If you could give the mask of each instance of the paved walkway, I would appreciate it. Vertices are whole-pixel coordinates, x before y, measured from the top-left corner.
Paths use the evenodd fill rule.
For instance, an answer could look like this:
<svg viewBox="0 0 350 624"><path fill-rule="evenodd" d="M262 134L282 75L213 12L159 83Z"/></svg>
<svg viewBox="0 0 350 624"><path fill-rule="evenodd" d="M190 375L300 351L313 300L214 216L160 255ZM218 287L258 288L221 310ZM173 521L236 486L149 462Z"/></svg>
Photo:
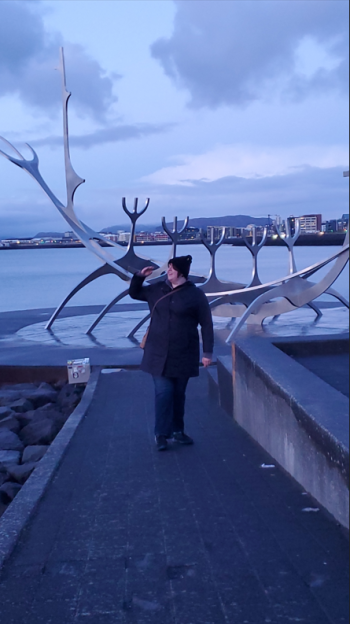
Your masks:
<svg viewBox="0 0 350 624"><path fill-rule="evenodd" d="M217 407L209 404L205 374L191 382L188 404L188 431L196 437L194 448L174 448L163 455L155 452L152 431L152 384L140 371L101 375L96 396L88 414L73 441L50 489L0 578L0 623L7 624L251 624L302 622L306 624L348 623L348 544L342 530L323 513L305 513L302 509L315 506L280 469L262 469L261 464L271 464L271 459Z"/></svg>

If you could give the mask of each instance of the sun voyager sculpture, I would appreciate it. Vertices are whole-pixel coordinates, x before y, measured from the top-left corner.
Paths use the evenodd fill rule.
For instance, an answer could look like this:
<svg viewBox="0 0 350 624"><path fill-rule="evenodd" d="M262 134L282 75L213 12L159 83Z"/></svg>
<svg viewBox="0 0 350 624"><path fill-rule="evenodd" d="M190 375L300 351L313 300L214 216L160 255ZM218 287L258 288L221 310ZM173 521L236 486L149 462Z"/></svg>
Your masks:
<svg viewBox="0 0 350 624"><path fill-rule="evenodd" d="M294 246L300 235L300 224L297 220L295 233L292 234L287 220L285 236L278 232L289 250L289 274L269 283L262 283L259 276L258 257L267 240L267 229L259 243L254 229L251 242L243 232L244 241L253 259L252 277L249 284L219 281L216 271L216 254L225 241L225 229L219 241L215 241L214 234L209 241L201 232L201 241L211 256L211 268L207 278L196 275L189 276L206 294L215 315L238 320L227 339L228 343L232 342L244 324L262 324L267 317L276 317L306 306L312 308L319 317L323 314L315 302L321 295L327 294L335 298L349 309L349 302L332 287L349 260L349 231L346 236L344 244L336 253L322 261L302 270L297 270L294 253ZM38 156L32 147L27 144L32 154L31 160L25 159L21 153L4 138L0 138L18 157L1 150L0 154L33 177L87 249L102 262L102 266L89 275L69 293L53 314L46 327L49 331L63 309L76 293L95 280L107 274L113 274L127 283L125 290L106 305L86 332L90 334L110 310L120 301L128 295L128 285L133 274L151 264L155 269L150 282L165 279L167 264L160 266L149 258L136 254L134 244L137 221L144 215L150 204L149 197L142 209L138 211L138 198L134 200L133 210L129 210L124 197L121 205L131 222L131 236L127 249L103 237L79 219L74 209L74 198L77 188L86 181L77 175L72 166L69 147L68 106L71 93L67 91L64 52L61 47L59 70L62 82L63 125L65 169L67 196L65 205L56 197L40 174ZM164 217L161 223L172 244L170 257L176 256L181 235L190 222L188 217L182 228L178 228L178 220L175 216L173 229L169 228ZM142 325L150 319L148 314L131 332L128 337L133 338ZM317 272L331 264L326 274L315 282ZM106 244L113 249L113 254L106 248Z"/></svg>

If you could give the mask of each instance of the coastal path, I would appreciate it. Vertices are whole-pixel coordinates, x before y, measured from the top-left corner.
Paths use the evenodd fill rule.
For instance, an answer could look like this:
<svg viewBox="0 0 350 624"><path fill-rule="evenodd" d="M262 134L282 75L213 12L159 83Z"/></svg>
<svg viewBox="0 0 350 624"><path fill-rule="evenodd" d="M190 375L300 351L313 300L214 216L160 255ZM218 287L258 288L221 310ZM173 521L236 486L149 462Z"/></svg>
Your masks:
<svg viewBox="0 0 350 624"><path fill-rule="evenodd" d="M206 372L190 382L187 408L188 433L195 438L195 447L180 447L173 444L166 453L156 453L153 434L153 389L151 380L139 371L124 371L107 374L101 372L93 400L85 418L78 429L51 484L0 575L0 624L280 624L300 622L307 624L339 624L348 622L348 545L346 533L300 489L208 396Z"/></svg>

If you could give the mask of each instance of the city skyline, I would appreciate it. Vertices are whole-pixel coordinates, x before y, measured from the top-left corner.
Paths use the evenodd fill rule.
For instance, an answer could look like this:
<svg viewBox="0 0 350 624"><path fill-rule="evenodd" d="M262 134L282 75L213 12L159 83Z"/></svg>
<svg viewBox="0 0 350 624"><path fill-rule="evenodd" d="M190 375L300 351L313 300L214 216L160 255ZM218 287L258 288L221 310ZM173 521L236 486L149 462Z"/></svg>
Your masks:
<svg viewBox="0 0 350 624"><path fill-rule="evenodd" d="M303 215L296 217L292 216L283 221L279 214L272 218L270 214L267 218L255 219L247 215L239 215L238 220L246 220L247 225L232 225L232 219L238 219L234 216L200 219L195 220L197 227L189 223L180 237L181 240L200 241L202 232L209 240L214 234L214 239L219 239L225 229L226 233L226 239L242 237L244 231L252 231L255 227L259 235L263 235L266 226L268 237L276 238L278 233L286 231L288 220L294 232L298 219L300 228L300 235L343 233L347 233L349 222L349 213L344 213L340 218L323 221L323 214ZM16 246L25 244L39 245L56 244L63 243L63 246L75 243L82 244L80 239L72 230L63 232L43 232L31 237L10 237L0 239L0 247L7 247L9 243ZM162 224L149 226L141 224L135 228L134 243L171 243L171 239L164 229ZM131 237L131 229L126 226L113 226L100 231L100 235L113 242L123 244L129 244ZM181 222L177 225L182 226ZM218 222L222 222L221 226Z"/></svg>
<svg viewBox="0 0 350 624"><path fill-rule="evenodd" d="M337 218L348 209L348 185L343 179L343 170L348 168L347 26L348 3L339 1L257 2L142 0L112 2L44 0L32 2L2 0L0 4L0 19L4 32L0 40L0 134L21 148L26 140L37 150L45 180L63 200L64 190L60 89L57 67L59 46L65 46L68 87L73 93L70 119L72 160L77 173L88 180L75 197L80 218L97 230L122 218L121 197L152 197L146 223L157 223L162 216L195 217L217 214L289 215L322 212L326 219ZM63 230L63 222L32 180L1 158L0 163L0 237Z"/></svg>

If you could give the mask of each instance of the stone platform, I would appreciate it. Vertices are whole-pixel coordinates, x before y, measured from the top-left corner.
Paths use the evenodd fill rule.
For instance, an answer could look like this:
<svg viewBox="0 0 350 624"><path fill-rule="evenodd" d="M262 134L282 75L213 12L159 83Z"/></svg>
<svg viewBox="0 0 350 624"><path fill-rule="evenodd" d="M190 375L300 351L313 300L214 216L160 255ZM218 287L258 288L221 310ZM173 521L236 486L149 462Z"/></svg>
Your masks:
<svg viewBox="0 0 350 624"><path fill-rule="evenodd" d="M67 360L88 357L93 365L130 367L139 366L142 356L136 340L131 340L126 337L133 328L149 311L145 303L118 304L103 320L92 335L86 335L87 330L95 318L102 311L102 306L82 306L65 308L53 326L52 331L46 331L45 326L53 314L54 309L43 309L0 313L0 367L9 366L66 366ZM244 327L238 336L282 337L295 336L342 335L349 331L348 310L330 302L321 302L320 307L325 311L321 319L315 320L315 313L307 308L285 315L274 321L267 320L262 327ZM215 355L231 354L230 347L224 343L229 333L227 327L228 319L214 317L216 336ZM137 333L136 338L140 341L146 330L147 324Z"/></svg>

